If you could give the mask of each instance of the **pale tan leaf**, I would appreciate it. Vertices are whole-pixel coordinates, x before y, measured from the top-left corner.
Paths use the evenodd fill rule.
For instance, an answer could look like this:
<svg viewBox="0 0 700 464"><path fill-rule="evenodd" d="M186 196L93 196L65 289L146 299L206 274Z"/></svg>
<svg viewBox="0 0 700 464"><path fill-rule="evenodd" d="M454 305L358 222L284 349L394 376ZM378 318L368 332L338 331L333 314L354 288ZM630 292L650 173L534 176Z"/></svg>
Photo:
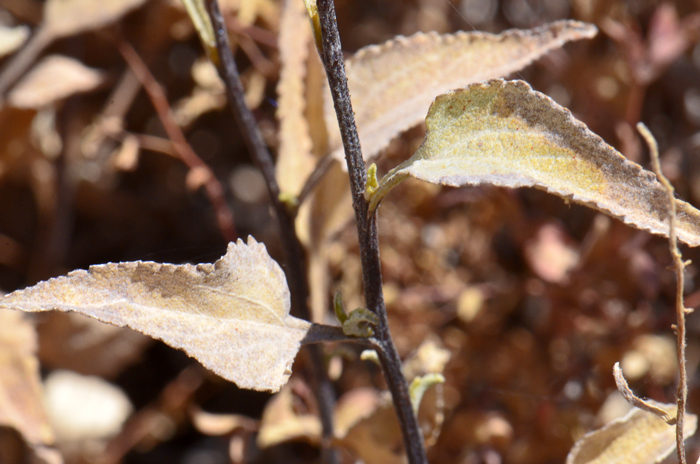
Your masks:
<svg viewBox="0 0 700 464"><path fill-rule="evenodd" d="M229 244L227 253L214 264L176 265L147 262L132 262L93 266L88 270L73 271L65 277L59 277L13 293L0 300L0 307L30 311L62 310L75 311L118 326L126 326L161 340L174 347L182 349L210 369L242 388L273 391L279 390L291 373L291 366L302 341L310 327L310 323L290 316L289 292L283 272L267 253L264 245L250 238L247 245L240 241Z"/></svg>
<svg viewBox="0 0 700 464"><path fill-rule="evenodd" d="M669 230L668 200L666 191L653 174L628 160L547 96L532 90L526 82L497 80L478 84L437 97L426 119L428 132L422 145L414 155L385 176L372 200L374 206L390 188L409 176L432 183L455 186L490 184L506 187L536 187L601 211L636 227L661 235L667 235ZM684 201L676 200L678 222L677 231L679 239L693 246L700 245L700 211Z"/></svg>
<svg viewBox="0 0 700 464"><path fill-rule="evenodd" d="M259 427L259 421L240 414L225 414L211 413L203 410L193 405L189 411L190 418L194 427L202 434L213 436L219 436L231 434L238 429L242 429L250 431L257 431Z"/></svg>
<svg viewBox="0 0 700 464"><path fill-rule="evenodd" d="M93 90L102 83L103 79L102 73L86 66L74 59L58 55L52 55L43 59L19 82L14 87L8 96L8 101L13 107L37 109L74 94Z"/></svg>
<svg viewBox="0 0 700 464"><path fill-rule="evenodd" d="M39 364L35 354L37 343L34 327L26 320L26 316L20 313L0 309L0 425L12 427L19 431L30 446L51 445L54 441L54 435L43 406L39 369Z"/></svg>
<svg viewBox="0 0 700 464"><path fill-rule="evenodd" d="M434 373L443 373L445 368L451 357L451 352L445 348L439 337L434 336L430 336L423 341L416 351L410 354L405 360L403 364L403 370L405 377L409 380L419 376Z"/></svg>
<svg viewBox="0 0 700 464"><path fill-rule="evenodd" d="M322 321L329 307L328 297L330 284L328 264L328 239L348 224L353 216L352 200L348 175L341 168L341 163L334 163L316 187L308 216L310 224L309 229L310 258L309 263L311 301L313 321Z"/></svg>
<svg viewBox="0 0 700 464"><path fill-rule="evenodd" d="M292 385L294 381L289 383L268 402L263 413L256 442L257 446L262 449L289 441L302 439L316 444L320 441L322 428L320 420L316 415L298 412L295 407L295 400Z"/></svg>
<svg viewBox="0 0 700 464"><path fill-rule="evenodd" d="M0 57L10 54L23 45L29 36L30 31L28 27L23 25L14 27L0 26Z"/></svg>
<svg viewBox="0 0 700 464"><path fill-rule="evenodd" d="M130 11L142 5L147 0L47 0L44 9L44 23L41 28L49 30L52 37L57 38L77 34L84 31L97 29L116 21Z"/></svg>
<svg viewBox="0 0 700 464"><path fill-rule="evenodd" d="M366 464L404 464L406 460L399 423L389 396L385 395L377 399L363 393L350 391L341 398L338 405L339 413L347 422L341 430L346 431L344 435L338 437L338 441L341 445L350 450ZM357 405L357 411L342 411L348 408L354 408L350 402L359 400L365 403Z"/></svg>
<svg viewBox="0 0 700 464"><path fill-rule="evenodd" d="M225 85L218 75L218 71L211 61L207 59L199 59L193 64L191 72L192 78L197 84L190 95L179 100L174 106L174 116L177 123L183 127L188 127L201 116L209 111L223 109L226 105Z"/></svg>
<svg viewBox="0 0 700 464"><path fill-rule="evenodd" d="M315 164L315 159L311 153L312 142L308 124L305 118L305 89L306 63L309 52L309 45L312 41L312 34L308 22L308 16L302 0L285 0L283 9L278 40L281 65L280 78L277 86L278 104L276 115L280 122L279 139L279 150L276 167L276 175L282 192L298 195Z"/></svg>
<svg viewBox="0 0 700 464"><path fill-rule="evenodd" d="M380 393L373 388L367 387L359 387L351 390L341 396L336 405L334 413L334 431L336 438L343 440L351 428L355 426L358 422L371 416L380 405Z"/></svg>
<svg viewBox="0 0 700 464"><path fill-rule="evenodd" d="M559 48L570 41L593 37L598 31L594 25L573 21L558 21L532 30L510 30L497 35L480 32L461 32L445 35L419 33L409 37L398 37L381 45L364 48L346 62L347 77L364 157L370 159L375 156L395 137L405 130L422 122L425 114L436 95L480 81L505 76L523 68L551 50ZM338 128L331 99L327 97L326 106L327 124L331 131L335 156L343 157Z"/></svg>
<svg viewBox="0 0 700 464"><path fill-rule="evenodd" d="M654 414L635 408L623 418L617 419L607 424L603 428L591 432L583 436L574 446L567 457L566 464L650 464L659 462L675 449L675 427L669 425ZM686 438L694 434L697 426L697 416L689 413L686 417L684 430ZM652 403L668 411L671 416L675 415L676 408L674 404Z"/></svg>

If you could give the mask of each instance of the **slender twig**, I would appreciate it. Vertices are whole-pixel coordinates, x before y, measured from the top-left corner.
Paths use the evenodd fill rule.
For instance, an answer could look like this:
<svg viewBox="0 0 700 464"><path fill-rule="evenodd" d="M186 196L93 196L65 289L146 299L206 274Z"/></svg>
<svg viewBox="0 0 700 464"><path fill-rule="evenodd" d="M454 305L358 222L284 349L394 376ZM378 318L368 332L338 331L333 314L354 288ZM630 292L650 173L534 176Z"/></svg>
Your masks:
<svg viewBox="0 0 700 464"><path fill-rule="evenodd" d="M110 439L100 457L95 461L99 464L118 464L123 462L124 456L144 440L151 439L159 434L155 433L161 426L164 417L177 421L192 403L195 394L204 383L208 375L206 369L195 363L180 372L178 376L167 384L161 391L157 399L131 416L118 434Z"/></svg>
<svg viewBox="0 0 700 464"><path fill-rule="evenodd" d="M277 35L263 28L252 25L245 26L239 22L235 16L230 15L225 18L228 29L233 33L237 35L245 35L257 42L270 48L274 49L278 49Z"/></svg>
<svg viewBox="0 0 700 464"><path fill-rule="evenodd" d="M673 259L676 278L676 299L675 303L677 320L676 325L677 347L677 354L679 366L679 381L677 391L676 440L679 463L686 464L686 459L684 441L684 421L687 398L687 374L685 350L686 346L686 338L685 315L692 311L685 308L683 295L684 289L684 271L685 265L677 245L676 226L677 228L676 201L674 195L674 188L663 174L660 167L657 143L649 130L642 123L638 123L637 128L646 141L649 147L653 169L658 179L667 191L669 203L669 248Z"/></svg>
<svg viewBox="0 0 700 464"><path fill-rule="evenodd" d="M296 234L293 214L280 198L280 189L275 176L275 169L272 157L264 142L257 123L252 113L245 103L244 92L231 48L229 44L227 29L218 5L217 0L207 0L206 5L214 28L220 60L219 71L226 85L229 104L253 159L264 177L272 203L279 222L281 239L286 255L286 273L291 295L292 312L309 320L310 312L307 304L309 292L306 270L306 259L303 248ZM315 386L323 430L324 459L327 464L338 463L338 456L329 446L333 437L333 407L335 400L333 389L324 366L322 354L318 346L311 345L307 348L311 358L310 366L315 382Z"/></svg>
<svg viewBox="0 0 700 464"><path fill-rule="evenodd" d="M270 78L276 71L276 67L274 63L264 55L253 39L245 35L241 35L239 38L239 45L250 61L254 68L263 75Z"/></svg>
<svg viewBox="0 0 700 464"><path fill-rule="evenodd" d="M322 59L328 78L341 133L350 180L362 263L365 301L368 308L378 316L380 324L376 327L375 336L381 348L379 354L385 377L390 390L401 427L407 456L410 464L427 463L422 433L412 409L407 383L401 368L401 361L390 334L382 289L382 278L376 219L376 215L368 215L368 204L364 196L366 181L366 172L348 89L333 0L317 0L322 37Z"/></svg>
<svg viewBox="0 0 700 464"><path fill-rule="evenodd" d="M312 323L305 337L301 342L302 345L306 345L329 342L348 342L373 346L378 346L378 341L372 337L358 337L346 335L341 327L314 323Z"/></svg>
<svg viewBox="0 0 700 464"><path fill-rule="evenodd" d="M120 52L127 63L142 84L152 103L165 130L180 158L190 168L190 175L194 172L201 176L201 182L210 201L214 208L219 229L226 240L231 241L235 239L237 235L234 225L232 212L228 206L224 194L224 189L209 167L199 158L187 142L185 136L175 120L162 87L156 80L146 65L131 45L121 40L118 46Z"/></svg>

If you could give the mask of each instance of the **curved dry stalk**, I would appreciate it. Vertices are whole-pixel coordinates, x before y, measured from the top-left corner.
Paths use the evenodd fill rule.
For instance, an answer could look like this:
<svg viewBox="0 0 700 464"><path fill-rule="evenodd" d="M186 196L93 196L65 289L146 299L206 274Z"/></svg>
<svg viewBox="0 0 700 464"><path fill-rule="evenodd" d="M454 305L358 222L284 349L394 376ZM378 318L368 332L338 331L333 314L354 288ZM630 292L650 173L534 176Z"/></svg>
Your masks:
<svg viewBox="0 0 700 464"><path fill-rule="evenodd" d="M621 370L619 362L616 362L613 368L613 374L618 390L622 395L625 400L633 406L656 415L670 425L676 424L676 418L672 417L667 411L646 400L640 398L632 392Z"/></svg>
<svg viewBox="0 0 700 464"><path fill-rule="evenodd" d="M675 304L677 321L676 325L677 345L677 353L679 368L679 381L677 391L676 441L679 463L686 464L684 441L684 425L687 397L687 374L685 350L686 346L686 338L685 315L692 311L684 307L684 273L685 265L677 245L677 209L673 186L663 174L660 167L658 149L656 141L646 126L642 123L638 123L637 128L649 146L653 169L658 179L667 191L670 207L669 232L669 248L673 260L676 279L676 295Z"/></svg>

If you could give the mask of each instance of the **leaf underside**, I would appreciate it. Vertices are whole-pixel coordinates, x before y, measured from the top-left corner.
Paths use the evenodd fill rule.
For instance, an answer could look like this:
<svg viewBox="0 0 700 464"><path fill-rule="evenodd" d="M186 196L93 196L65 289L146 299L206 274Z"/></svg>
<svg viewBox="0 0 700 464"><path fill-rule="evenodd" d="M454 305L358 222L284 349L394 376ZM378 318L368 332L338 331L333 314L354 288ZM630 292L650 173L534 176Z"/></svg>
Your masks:
<svg viewBox="0 0 700 464"><path fill-rule="evenodd" d="M418 33L409 37L397 37L383 44L370 46L360 50L346 62L347 78L360 139L365 159L372 159L400 133L422 122L429 107L436 95L480 81L506 76L523 68L551 50L559 48L567 42L595 36L597 29L593 25L575 21L558 21L530 30L509 30L497 35L483 32L458 32L454 34ZM340 136L332 101L327 91L326 116L335 157L343 158Z"/></svg>
<svg viewBox="0 0 700 464"><path fill-rule="evenodd" d="M432 183L454 186L489 184L505 187L535 187L588 206L620 219L625 223L656 234L669 236L669 205L666 191L651 172L628 160L547 96L532 90L526 82L497 80L477 84L439 96L430 108L426 121L428 131L424 142L415 154L384 177L372 200L373 208L391 188L409 176ZM676 200L679 239L692 246L700 245L700 211L684 201Z"/></svg>
<svg viewBox="0 0 700 464"><path fill-rule="evenodd" d="M290 316L289 290L282 270L268 255L264 245L249 237L247 245L240 240L236 244L230 243L226 254L214 264L178 265L143 262L111 263L71 272L67 276L52 279L10 294L0 300L0 307L32 312L52 310L74 311L120 327L126 326L163 341L170 346L181 349L221 376L246 389L278 391L291 374L291 365L310 326L308 322Z"/></svg>

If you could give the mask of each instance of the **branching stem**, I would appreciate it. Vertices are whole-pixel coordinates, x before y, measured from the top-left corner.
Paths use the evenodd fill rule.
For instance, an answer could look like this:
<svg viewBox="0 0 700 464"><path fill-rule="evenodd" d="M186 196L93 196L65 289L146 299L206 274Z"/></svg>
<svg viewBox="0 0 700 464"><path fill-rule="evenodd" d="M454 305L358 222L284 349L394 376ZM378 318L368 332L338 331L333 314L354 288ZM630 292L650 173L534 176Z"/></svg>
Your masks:
<svg viewBox="0 0 700 464"><path fill-rule="evenodd" d="M382 292L382 278L376 218L374 214L368 216L368 204L364 197L366 180L366 172L348 89L333 0L317 0L322 36L322 58L328 79L340 128L350 180L358 235L363 275L365 301L368 308L378 316L379 322L375 331L375 337L380 348L378 351L384 374L391 393L401 427L407 456L411 464L427 463L422 433L412 409L407 383L401 368L401 361L389 331L387 315Z"/></svg>

